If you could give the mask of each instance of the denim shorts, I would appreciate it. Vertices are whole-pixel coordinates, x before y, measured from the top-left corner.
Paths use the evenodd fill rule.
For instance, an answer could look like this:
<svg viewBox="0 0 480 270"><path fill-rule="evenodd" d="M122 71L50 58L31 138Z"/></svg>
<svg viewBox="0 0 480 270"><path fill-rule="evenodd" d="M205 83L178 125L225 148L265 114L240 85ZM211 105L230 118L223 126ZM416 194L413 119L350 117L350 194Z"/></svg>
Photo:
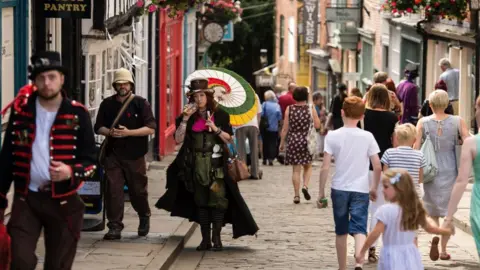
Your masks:
<svg viewBox="0 0 480 270"><path fill-rule="evenodd" d="M348 234L352 235L359 234L367 234L368 209L369 205L369 194L356 192L331 189L331 196L333 211L335 226L335 231L336 235L344 235Z"/></svg>

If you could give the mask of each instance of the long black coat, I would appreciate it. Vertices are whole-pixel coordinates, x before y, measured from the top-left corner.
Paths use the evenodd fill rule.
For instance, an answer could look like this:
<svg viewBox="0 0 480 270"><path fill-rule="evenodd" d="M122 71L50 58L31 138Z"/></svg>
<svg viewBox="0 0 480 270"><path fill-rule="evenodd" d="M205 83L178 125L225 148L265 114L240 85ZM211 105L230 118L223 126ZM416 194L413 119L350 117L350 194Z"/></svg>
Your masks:
<svg viewBox="0 0 480 270"><path fill-rule="evenodd" d="M187 132L185 136L184 143L179 152L176 158L167 170L167 181L166 185L167 191L156 203L155 207L171 212L171 216L176 216L185 218L198 223L197 207L194 201L193 193L187 191L185 184L185 170L187 161L192 159L188 157L193 155L192 146L192 126L194 122L194 117L192 116L187 123ZM255 235L258 230L258 226L252 216L249 209L240 193L238 186L228 175L225 167L225 176L224 180L226 188L226 196L229 201L228 208L225 214L224 223L231 223L233 228L233 238L237 238L247 235ZM226 133L233 134L232 128L230 124L230 115L220 109L213 114L215 125L219 127ZM177 129L182 119L182 116L177 118L176 124ZM224 153L224 157L227 157L228 153Z"/></svg>

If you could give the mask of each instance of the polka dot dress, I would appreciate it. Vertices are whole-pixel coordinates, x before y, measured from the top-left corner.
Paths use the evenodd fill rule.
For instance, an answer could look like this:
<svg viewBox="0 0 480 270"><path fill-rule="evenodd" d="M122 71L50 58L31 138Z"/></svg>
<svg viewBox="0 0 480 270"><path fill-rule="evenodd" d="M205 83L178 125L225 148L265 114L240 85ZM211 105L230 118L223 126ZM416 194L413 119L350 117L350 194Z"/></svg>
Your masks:
<svg viewBox="0 0 480 270"><path fill-rule="evenodd" d="M284 164L289 165L307 165L312 163L312 157L308 150L307 137L309 129L313 120L312 120L308 105L293 105L289 107L289 124L287 136L286 163Z"/></svg>

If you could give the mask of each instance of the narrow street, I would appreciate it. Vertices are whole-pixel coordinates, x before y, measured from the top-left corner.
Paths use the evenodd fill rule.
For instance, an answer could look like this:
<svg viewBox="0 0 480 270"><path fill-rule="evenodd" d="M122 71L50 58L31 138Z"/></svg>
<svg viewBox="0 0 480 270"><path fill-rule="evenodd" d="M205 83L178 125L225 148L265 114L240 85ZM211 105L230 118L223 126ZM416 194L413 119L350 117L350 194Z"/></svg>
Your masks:
<svg viewBox="0 0 480 270"><path fill-rule="evenodd" d="M307 202L302 198L301 204L297 205L293 204L293 194L291 180L291 168L275 164L275 167L263 166L264 174L263 180L253 181L248 180L240 183L240 188L260 228L257 238L253 237L247 237L235 240L231 238L231 227L226 227L223 232L224 252L199 252L194 251L201 239L198 229L190 240L172 268L185 270L190 269L208 270L219 269L338 269L335 247L334 224L331 206L327 209L317 209L314 202L317 196L318 186L319 167L314 167L313 177L310 186L312 200ZM449 245L449 251L452 257L452 261L439 261L433 262L428 258L430 236L422 232L419 240L425 269L479 269L473 238L462 231L458 230ZM353 269L354 262L353 255L353 238L349 238L349 265ZM376 264L367 264L363 269L376 269Z"/></svg>

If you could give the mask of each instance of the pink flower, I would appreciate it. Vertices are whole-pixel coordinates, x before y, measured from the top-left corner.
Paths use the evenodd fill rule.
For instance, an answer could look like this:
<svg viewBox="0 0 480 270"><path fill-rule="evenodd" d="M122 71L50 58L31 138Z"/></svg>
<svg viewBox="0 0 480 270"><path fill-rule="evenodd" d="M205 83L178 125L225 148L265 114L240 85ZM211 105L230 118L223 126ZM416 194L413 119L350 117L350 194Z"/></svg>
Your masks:
<svg viewBox="0 0 480 270"><path fill-rule="evenodd" d="M148 11L151 13L155 12L157 10L157 6L154 4L150 4L148 8Z"/></svg>
<svg viewBox="0 0 480 270"><path fill-rule="evenodd" d="M413 9L409 7L410 8L408 8L405 10L409 13L412 13L413 11Z"/></svg>
<svg viewBox="0 0 480 270"><path fill-rule="evenodd" d="M144 5L144 1L140 0L138 0L136 4L138 8L139 7L143 7Z"/></svg>

